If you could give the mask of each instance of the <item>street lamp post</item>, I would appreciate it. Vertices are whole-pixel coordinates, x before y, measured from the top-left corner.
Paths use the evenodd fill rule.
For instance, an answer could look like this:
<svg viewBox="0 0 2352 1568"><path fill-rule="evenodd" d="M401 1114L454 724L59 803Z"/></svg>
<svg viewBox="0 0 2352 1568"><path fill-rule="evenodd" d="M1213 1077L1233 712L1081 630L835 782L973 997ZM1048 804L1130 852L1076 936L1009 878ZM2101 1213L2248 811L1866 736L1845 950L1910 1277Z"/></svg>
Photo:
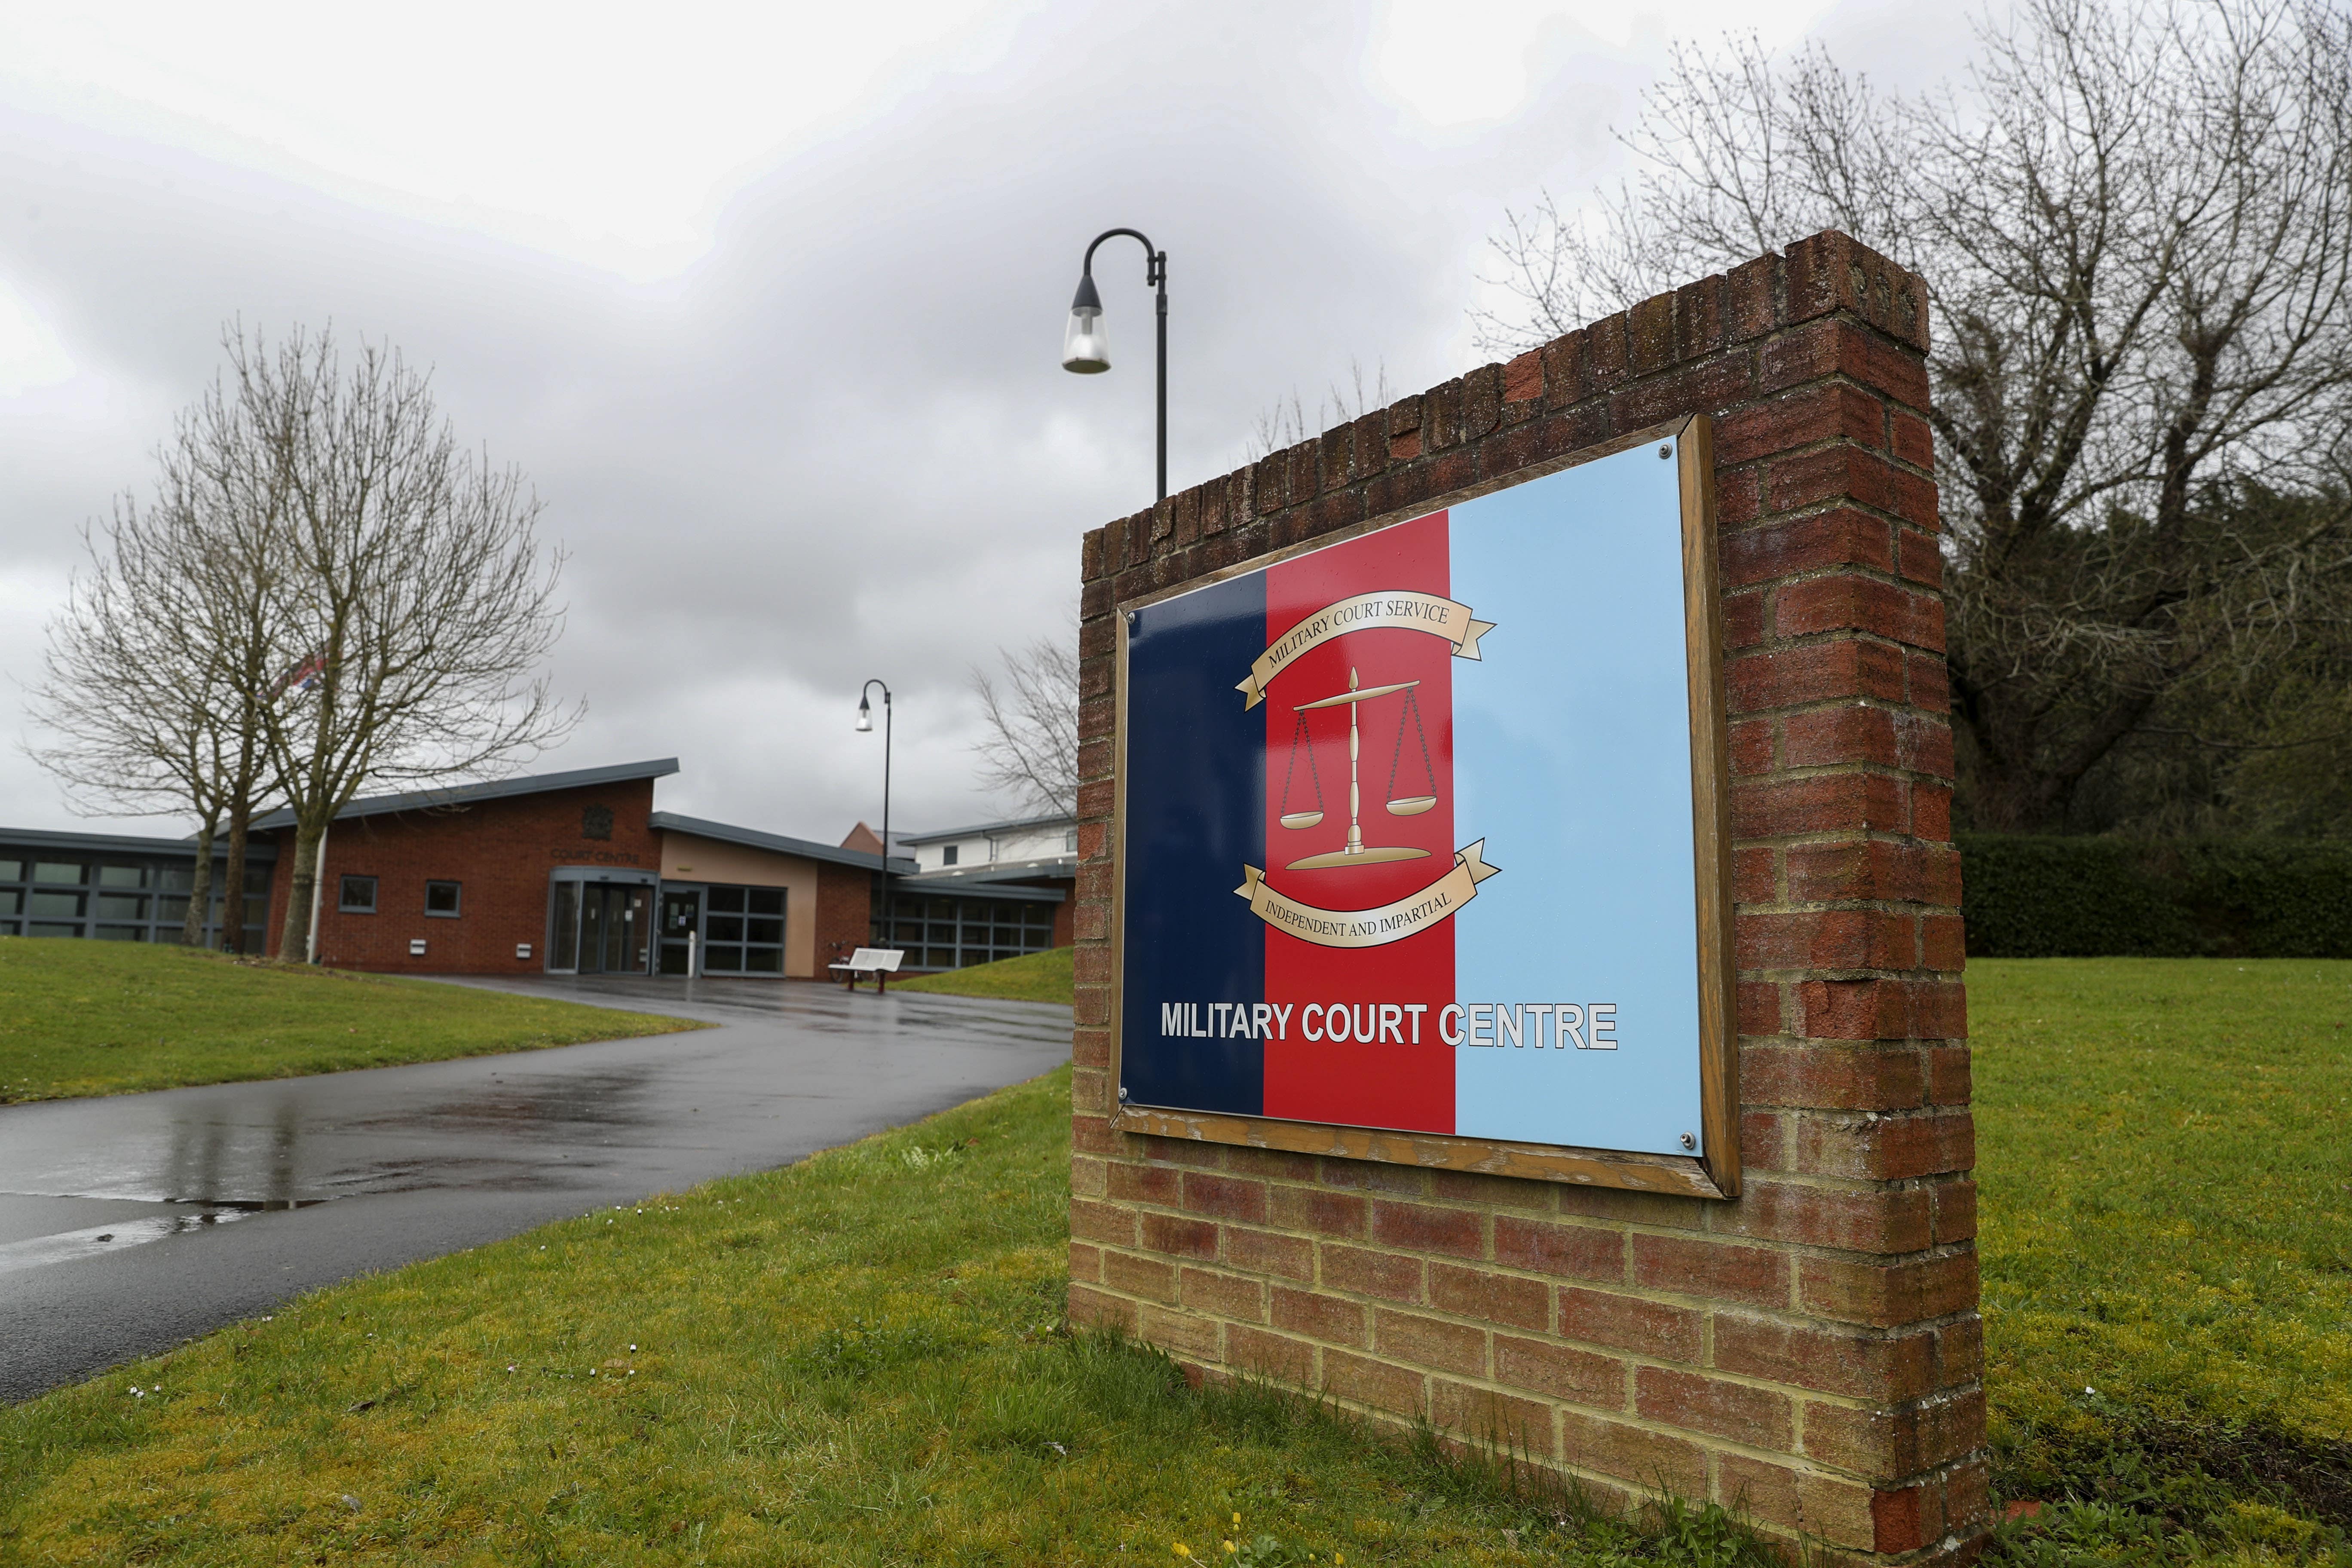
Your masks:
<svg viewBox="0 0 2352 1568"><path fill-rule="evenodd" d="M1103 232L1087 247L1066 331L1063 368L1076 374L1099 374L1110 368L1101 301L1090 272L1095 251L1104 241L1118 236L1131 237L1142 244L1147 255L1147 284L1156 289L1157 332L1157 468L1158 499L1167 498L1167 385L1168 258L1138 229L1120 227Z"/></svg>
<svg viewBox="0 0 2352 1568"><path fill-rule="evenodd" d="M892 710L890 688L879 679L870 679L862 689L856 728L858 732L871 732L870 693L875 687L881 688L884 710L885 758L882 829L881 907L885 931L888 930L892 916L889 858L890 788L890 758L892 733ZM877 973L877 993L887 992L887 974Z"/></svg>

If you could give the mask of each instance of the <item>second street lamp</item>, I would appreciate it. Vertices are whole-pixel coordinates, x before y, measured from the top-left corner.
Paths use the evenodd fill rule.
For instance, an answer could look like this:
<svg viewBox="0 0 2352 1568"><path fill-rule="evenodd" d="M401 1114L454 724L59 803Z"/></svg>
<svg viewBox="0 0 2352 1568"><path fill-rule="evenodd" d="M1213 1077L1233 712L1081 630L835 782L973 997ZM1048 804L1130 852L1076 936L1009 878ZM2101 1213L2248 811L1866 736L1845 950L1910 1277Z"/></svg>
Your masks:
<svg viewBox="0 0 2352 1568"><path fill-rule="evenodd" d="M884 712L885 760L883 784L882 840L880 887L881 927L886 932L891 929L890 847L889 833L890 813L890 754L892 733L891 689L878 678L869 679L862 689L856 728L858 732L871 732L873 726L870 709L870 694L876 686L881 689ZM877 991L886 988L886 983L877 976Z"/></svg>
<svg viewBox="0 0 2352 1568"><path fill-rule="evenodd" d="M1144 247L1147 258L1147 284L1156 289L1157 332L1157 468L1158 500L1167 497L1167 254L1155 248L1141 231L1122 227L1103 232L1087 247L1066 331L1063 368L1076 374L1099 374L1110 368L1101 301L1091 273L1095 252L1105 240L1122 236L1133 237Z"/></svg>

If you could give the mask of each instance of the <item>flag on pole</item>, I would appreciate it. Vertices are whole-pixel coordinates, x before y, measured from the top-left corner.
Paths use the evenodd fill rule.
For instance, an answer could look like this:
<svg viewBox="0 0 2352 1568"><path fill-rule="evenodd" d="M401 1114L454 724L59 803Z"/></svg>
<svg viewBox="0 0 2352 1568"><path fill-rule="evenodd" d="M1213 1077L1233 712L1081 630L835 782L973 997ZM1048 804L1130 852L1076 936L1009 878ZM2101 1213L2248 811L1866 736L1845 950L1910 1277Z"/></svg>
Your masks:
<svg viewBox="0 0 2352 1568"><path fill-rule="evenodd" d="M327 655L322 648L289 672L281 682L281 691L299 696L308 693L322 679L326 669Z"/></svg>

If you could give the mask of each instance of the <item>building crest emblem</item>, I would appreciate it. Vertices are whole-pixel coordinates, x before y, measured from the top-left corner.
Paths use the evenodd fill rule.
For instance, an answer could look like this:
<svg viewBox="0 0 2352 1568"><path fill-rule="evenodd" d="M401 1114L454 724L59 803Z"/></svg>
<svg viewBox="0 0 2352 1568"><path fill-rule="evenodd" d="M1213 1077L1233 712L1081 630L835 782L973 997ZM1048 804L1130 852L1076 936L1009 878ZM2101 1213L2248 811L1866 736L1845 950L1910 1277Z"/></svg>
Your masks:
<svg viewBox="0 0 2352 1568"><path fill-rule="evenodd" d="M1361 707L1382 699L1400 697L1385 810L1396 817L1419 816L1439 804L1441 761L1450 778L1451 755L1433 756L1415 679L1366 687L1351 665L1347 689L1293 704L1296 719L1284 778L1279 825L1286 830L1307 833L1326 820L1321 784L1316 767L1309 714L1344 707L1348 714L1349 820L1342 847L1287 862L1289 871L1337 870L1430 858L1428 848L1366 842L1361 821ZM1444 874L1404 897L1372 909L1331 909L1303 901L1267 885L1265 868L1244 863L1242 885L1234 890L1266 925L1312 944L1338 948L1374 947L1400 941L1450 917L1475 897L1478 885L1499 869L1483 861L1484 839L1457 849ZM1454 658L1480 660L1479 638L1495 625L1474 617L1468 606L1437 595L1398 590L1357 594L1331 603L1304 618L1255 659L1248 678L1236 684L1247 708L1259 705L1271 684L1304 653L1377 627L1423 632L1447 642ZM1408 732L1416 740L1423 793L1406 793L1400 785ZM1313 805L1294 812L1289 796L1302 753L1307 764Z"/></svg>

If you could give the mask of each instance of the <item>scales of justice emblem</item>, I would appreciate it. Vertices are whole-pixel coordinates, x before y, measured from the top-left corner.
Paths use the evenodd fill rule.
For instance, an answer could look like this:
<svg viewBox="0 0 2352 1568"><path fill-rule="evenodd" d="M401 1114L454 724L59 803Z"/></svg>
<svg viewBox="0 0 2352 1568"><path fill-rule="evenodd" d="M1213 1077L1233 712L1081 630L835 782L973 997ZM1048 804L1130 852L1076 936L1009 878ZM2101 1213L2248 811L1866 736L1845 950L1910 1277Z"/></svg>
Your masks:
<svg viewBox="0 0 2352 1568"><path fill-rule="evenodd" d="M1361 747L1360 714L1363 703L1402 693L1406 699L1397 722L1385 808L1393 816L1423 815L1438 803L1437 783L1416 694L1419 679L1361 689L1358 669L1350 668L1348 691L1295 705L1297 719L1290 744L1279 821L1284 828L1300 832L1320 826L1325 816L1322 788L1315 759L1307 713L1345 706L1349 718L1349 829L1343 848L1287 862L1287 869L1338 868L1429 858L1429 850L1412 847L1365 845L1362 833L1360 764ZM1397 789L1408 719L1417 740L1426 793L1400 797ZM1312 810L1289 811L1292 785L1302 749L1306 755L1315 805Z"/></svg>
<svg viewBox="0 0 2352 1568"><path fill-rule="evenodd" d="M1307 833L1326 822L1327 810L1309 715L1344 707L1349 724L1348 830L1341 847L1286 861L1286 870L1334 870L1429 858L1432 851L1419 847L1366 842L1363 826L1361 764L1364 705L1397 698L1384 810L1394 817L1423 815L1440 803L1440 785L1418 698L1419 679L1364 687L1359 668L1349 667L1348 689L1297 703L1277 821L1284 830ZM1475 896L1476 886L1499 869L1484 862L1482 839L1457 850L1448 871L1403 899L1369 910L1325 909L1267 887L1262 868L1244 864L1244 884L1235 890L1268 925L1316 945L1359 949L1400 941L1449 917ZM1255 660L1250 678L1236 686L1253 708L1265 698L1266 687L1301 653L1351 632L1387 626L1429 633L1452 643L1454 657L1480 660L1479 637L1495 625L1473 618L1467 606L1426 592L1395 591L1352 595L1306 617ZM1415 742L1420 794L1403 794L1409 730ZM1301 752L1305 757L1312 807L1292 810Z"/></svg>

